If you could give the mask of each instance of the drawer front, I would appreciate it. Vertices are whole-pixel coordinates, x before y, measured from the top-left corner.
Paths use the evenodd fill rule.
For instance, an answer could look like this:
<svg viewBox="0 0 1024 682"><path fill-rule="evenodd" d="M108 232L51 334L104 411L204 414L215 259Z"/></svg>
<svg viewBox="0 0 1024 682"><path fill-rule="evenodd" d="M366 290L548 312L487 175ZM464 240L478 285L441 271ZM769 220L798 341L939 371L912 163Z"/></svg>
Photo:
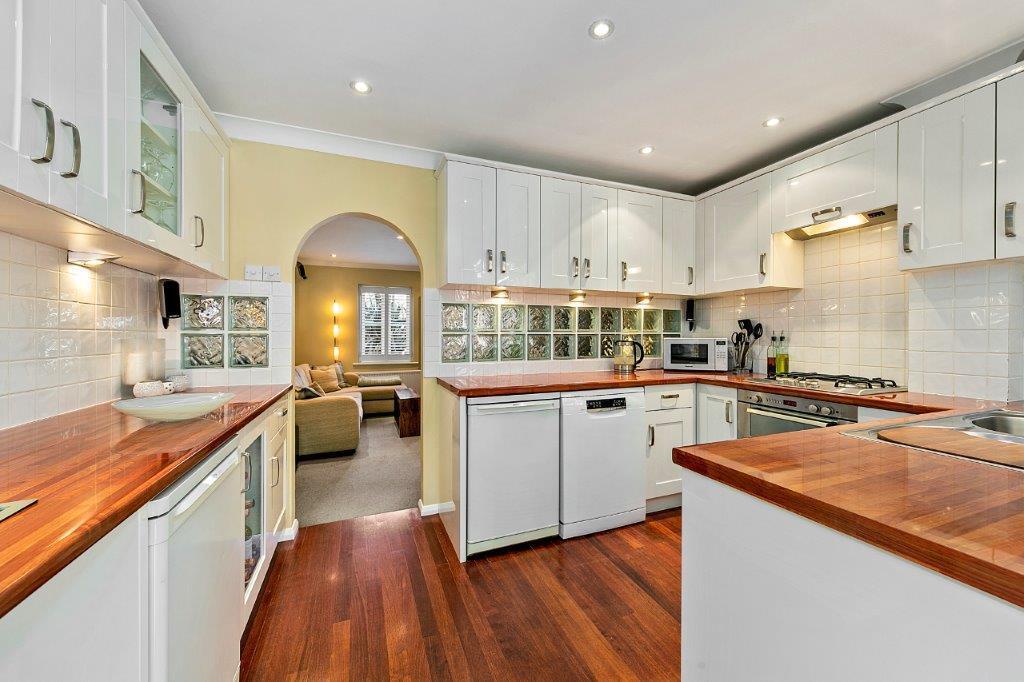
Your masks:
<svg viewBox="0 0 1024 682"><path fill-rule="evenodd" d="M269 410L265 419L265 427L268 438L273 439L287 425L288 421L289 401L286 399L277 403Z"/></svg>
<svg viewBox="0 0 1024 682"><path fill-rule="evenodd" d="M683 385L649 386L645 387L645 407L646 411L694 407L694 384L685 384Z"/></svg>

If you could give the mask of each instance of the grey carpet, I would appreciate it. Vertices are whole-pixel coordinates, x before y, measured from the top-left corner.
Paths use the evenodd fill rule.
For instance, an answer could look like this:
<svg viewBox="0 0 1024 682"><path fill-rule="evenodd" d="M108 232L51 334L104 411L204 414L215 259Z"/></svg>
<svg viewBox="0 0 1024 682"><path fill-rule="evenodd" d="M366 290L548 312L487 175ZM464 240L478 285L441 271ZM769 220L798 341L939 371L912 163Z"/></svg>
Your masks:
<svg viewBox="0 0 1024 682"><path fill-rule="evenodd" d="M399 438L394 418L390 416L365 419L361 426L359 446L353 454L317 459L303 458L299 460L296 476L296 512L300 527L416 507L420 494L421 468L418 437Z"/></svg>

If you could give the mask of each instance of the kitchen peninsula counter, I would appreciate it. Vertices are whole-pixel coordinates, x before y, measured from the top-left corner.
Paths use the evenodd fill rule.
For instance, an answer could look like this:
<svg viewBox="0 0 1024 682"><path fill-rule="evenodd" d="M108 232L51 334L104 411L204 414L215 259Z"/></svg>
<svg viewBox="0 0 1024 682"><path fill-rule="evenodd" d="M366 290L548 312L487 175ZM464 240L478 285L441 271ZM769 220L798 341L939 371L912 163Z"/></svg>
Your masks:
<svg viewBox="0 0 1024 682"><path fill-rule="evenodd" d="M121 414L106 403L0 431L0 502L36 498L38 502L0 522L0 612L2 616L148 502L291 391L289 384L194 389L201 392L224 391L235 394L231 402L203 417L180 422L158 423Z"/></svg>

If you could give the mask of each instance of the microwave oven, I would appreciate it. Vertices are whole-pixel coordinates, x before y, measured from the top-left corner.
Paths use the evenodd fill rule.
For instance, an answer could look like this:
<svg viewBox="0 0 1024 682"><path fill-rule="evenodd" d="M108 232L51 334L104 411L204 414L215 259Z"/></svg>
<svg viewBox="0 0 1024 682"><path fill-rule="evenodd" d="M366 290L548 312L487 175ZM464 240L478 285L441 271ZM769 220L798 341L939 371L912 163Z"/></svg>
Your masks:
<svg viewBox="0 0 1024 682"><path fill-rule="evenodd" d="M730 357L728 350L728 340L724 338L665 338L663 344L663 369L667 370L690 371L729 371Z"/></svg>

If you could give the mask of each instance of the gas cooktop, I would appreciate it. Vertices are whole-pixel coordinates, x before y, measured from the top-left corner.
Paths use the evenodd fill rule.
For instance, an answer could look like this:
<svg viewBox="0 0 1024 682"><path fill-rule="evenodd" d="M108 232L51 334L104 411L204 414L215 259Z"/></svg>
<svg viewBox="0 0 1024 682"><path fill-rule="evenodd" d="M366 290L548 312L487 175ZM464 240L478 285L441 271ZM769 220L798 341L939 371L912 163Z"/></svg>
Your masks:
<svg viewBox="0 0 1024 682"><path fill-rule="evenodd" d="M774 379L764 378L752 379L751 382L775 385L790 386L832 394L865 395L888 394L908 391L905 386L899 386L893 381L880 378L871 378L848 375L839 375L816 373L790 372L777 375Z"/></svg>

